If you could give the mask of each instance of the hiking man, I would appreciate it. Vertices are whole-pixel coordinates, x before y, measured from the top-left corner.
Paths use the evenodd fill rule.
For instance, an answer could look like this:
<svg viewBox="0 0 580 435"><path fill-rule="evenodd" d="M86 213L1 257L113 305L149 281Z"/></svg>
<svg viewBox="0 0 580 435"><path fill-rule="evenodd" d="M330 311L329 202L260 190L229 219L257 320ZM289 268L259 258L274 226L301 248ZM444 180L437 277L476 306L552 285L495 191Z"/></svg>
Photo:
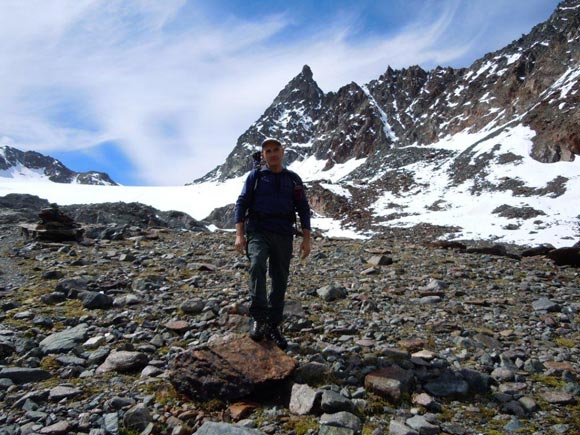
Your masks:
<svg viewBox="0 0 580 435"><path fill-rule="evenodd" d="M284 148L278 139L268 138L261 143L261 157L266 163L265 167L253 169L248 176L236 204L235 213L236 231L235 248L242 255L245 251L250 261L249 278L249 289L251 298L250 313L253 318L250 335L253 340L259 341L266 337L272 339L280 349L287 348L287 342L280 330L280 325L283 319L283 311L293 247L294 226L296 219L296 210L299 214L303 236L300 248L302 258L306 258L311 252L310 209L300 177L295 173L283 167ZM271 280L271 289L268 293L266 287L266 273L268 269Z"/></svg>

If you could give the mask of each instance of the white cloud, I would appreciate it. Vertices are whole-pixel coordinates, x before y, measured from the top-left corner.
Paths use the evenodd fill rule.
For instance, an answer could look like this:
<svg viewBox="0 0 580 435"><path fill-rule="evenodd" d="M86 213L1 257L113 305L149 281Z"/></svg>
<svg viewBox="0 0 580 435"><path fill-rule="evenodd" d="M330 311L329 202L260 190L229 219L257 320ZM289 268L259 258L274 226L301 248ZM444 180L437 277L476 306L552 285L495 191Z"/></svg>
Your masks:
<svg viewBox="0 0 580 435"><path fill-rule="evenodd" d="M472 43L468 40L457 39L445 46L439 41L446 36L457 15L457 2L438 3L437 16L427 14L386 39L376 35L367 38L344 19L317 32L300 32L291 40L279 37L297 20L289 12L244 21L230 16L219 22L210 21L196 4L180 0L111 2L71 0L3 1L0 6L0 134L19 147L44 152L90 148L106 141L117 141L131 159L140 178L147 184L183 184L203 175L224 160L235 144L236 139L265 109L283 86L307 64L312 67L317 81L326 92L353 81L363 83L377 77L390 65L397 68L418 64L446 64L464 55Z"/></svg>

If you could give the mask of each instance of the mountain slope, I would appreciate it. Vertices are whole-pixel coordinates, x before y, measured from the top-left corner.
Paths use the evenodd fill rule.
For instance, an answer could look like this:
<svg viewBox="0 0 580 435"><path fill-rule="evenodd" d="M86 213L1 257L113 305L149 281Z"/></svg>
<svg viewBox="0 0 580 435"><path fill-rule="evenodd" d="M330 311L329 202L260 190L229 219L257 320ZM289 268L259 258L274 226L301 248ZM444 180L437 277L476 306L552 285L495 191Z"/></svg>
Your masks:
<svg viewBox="0 0 580 435"><path fill-rule="evenodd" d="M42 179L58 183L65 183L114 186L119 184L114 181L105 173L93 171L79 173L68 168L59 161L51 157L32 151L23 151L3 145L0 149L0 178L7 178L16 179L25 178Z"/></svg>
<svg viewBox="0 0 580 435"><path fill-rule="evenodd" d="M314 210L321 215L334 218L361 231L382 231L383 226L406 225L422 222L451 226L473 206L483 206L487 212L490 238L497 229L523 229L529 232L548 232L564 221L575 231L562 237L580 237L580 217L567 205L579 199L580 179L580 126L580 0L566 0L561 3L549 19L503 49L487 54L467 68L457 69L439 67L429 72L415 66L400 70L387 69L379 78L364 85L350 83L334 93L323 94L319 89L308 66L286 86L260 118L242 136L224 163L194 183L222 182L242 176L251 166L250 155L265 136L279 137L285 145L287 164L309 182L309 194ZM456 236L467 235L465 227Z"/></svg>

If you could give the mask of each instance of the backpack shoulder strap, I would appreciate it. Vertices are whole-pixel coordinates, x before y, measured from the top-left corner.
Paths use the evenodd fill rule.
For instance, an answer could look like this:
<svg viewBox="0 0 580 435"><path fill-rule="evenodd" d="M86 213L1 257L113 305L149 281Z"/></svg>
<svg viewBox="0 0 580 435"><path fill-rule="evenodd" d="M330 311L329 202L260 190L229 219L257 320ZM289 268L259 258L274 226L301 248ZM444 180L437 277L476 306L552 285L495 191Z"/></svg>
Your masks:
<svg viewBox="0 0 580 435"><path fill-rule="evenodd" d="M298 186L302 186L302 181L298 174L290 170L286 169L284 170L287 172L291 179L295 187Z"/></svg>

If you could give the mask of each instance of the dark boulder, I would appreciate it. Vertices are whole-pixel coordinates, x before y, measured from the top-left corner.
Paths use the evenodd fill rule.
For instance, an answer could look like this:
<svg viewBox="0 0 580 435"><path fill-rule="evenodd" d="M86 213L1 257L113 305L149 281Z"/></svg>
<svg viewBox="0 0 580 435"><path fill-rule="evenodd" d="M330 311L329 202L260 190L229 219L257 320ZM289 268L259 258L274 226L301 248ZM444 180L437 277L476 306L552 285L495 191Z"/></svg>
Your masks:
<svg viewBox="0 0 580 435"><path fill-rule="evenodd" d="M259 388L272 386L276 383L285 380L297 366L297 361L284 353L272 342L267 340L257 343L245 336L231 335L211 344L179 354L173 361L169 376L171 382L177 391L196 400L210 400L216 398L223 400L233 400L247 396Z"/></svg>

